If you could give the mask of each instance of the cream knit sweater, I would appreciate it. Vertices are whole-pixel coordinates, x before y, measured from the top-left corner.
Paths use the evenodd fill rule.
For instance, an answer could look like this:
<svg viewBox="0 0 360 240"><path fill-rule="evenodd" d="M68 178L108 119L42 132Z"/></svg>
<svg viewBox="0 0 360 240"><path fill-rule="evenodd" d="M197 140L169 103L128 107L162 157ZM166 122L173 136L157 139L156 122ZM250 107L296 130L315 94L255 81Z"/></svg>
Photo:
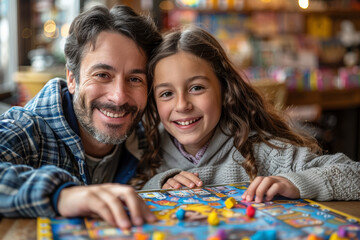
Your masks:
<svg viewBox="0 0 360 240"><path fill-rule="evenodd" d="M320 201L335 200L360 200L360 162L353 161L343 154L339 153L332 155L322 155L320 156L310 152L307 148L297 147L277 141L272 141L272 143L278 146L284 146L286 149L275 149L270 147L264 143L257 144L254 148L254 152L258 169L258 176L281 176L287 178L299 189L301 198L308 198ZM205 153L197 166L194 165L181 154L173 143L169 135L165 130L161 129L162 152L164 161L162 166L157 170L158 174L148 181L143 189L160 189L169 177L172 177L182 171L197 172L204 185L215 184L224 184L245 181L249 181L249 177L240 163L245 159L233 146L233 138L227 136L221 132L218 127Z"/></svg>

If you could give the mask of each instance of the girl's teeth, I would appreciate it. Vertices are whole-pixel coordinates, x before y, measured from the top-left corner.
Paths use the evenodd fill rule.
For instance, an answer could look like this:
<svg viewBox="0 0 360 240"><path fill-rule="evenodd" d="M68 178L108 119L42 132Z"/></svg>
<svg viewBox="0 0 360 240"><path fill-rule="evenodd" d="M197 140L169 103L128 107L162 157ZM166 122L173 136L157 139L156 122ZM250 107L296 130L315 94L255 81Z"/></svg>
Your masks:
<svg viewBox="0 0 360 240"><path fill-rule="evenodd" d="M179 125L186 126L197 121L199 119L195 119L193 120L182 122L177 122Z"/></svg>

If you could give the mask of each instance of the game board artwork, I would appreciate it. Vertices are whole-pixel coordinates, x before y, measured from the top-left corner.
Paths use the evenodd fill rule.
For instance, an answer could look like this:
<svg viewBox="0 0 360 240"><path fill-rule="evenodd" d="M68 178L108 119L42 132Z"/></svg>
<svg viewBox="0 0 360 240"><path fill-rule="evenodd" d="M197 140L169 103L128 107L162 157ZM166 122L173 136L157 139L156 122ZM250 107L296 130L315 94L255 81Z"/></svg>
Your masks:
<svg viewBox="0 0 360 240"><path fill-rule="evenodd" d="M202 188L174 190L138 191L138 193L144 200L159 220L153 224L146 224L141 227L134 227L128 231L122 231L96 219L82 218L74 218L70 219L62 218L38 218L38 240L67 239L151 239L182 240L187 239L191 240L228 239L310 239L309 236L320 239L328 239L335 236L347 239L360 239L360 219L332 210L312 201L300 199L275 198L272 202L258 203L242 201L241 196L250 183L243 182L234 184L210 186Z"/></svg>

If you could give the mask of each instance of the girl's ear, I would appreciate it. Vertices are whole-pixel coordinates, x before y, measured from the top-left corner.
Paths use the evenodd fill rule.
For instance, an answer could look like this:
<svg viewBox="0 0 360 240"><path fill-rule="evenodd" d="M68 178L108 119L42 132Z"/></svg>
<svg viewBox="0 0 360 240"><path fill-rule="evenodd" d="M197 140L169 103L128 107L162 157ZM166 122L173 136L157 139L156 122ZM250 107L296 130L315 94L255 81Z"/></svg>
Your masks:
<svg viewBox="0 0 360 240"><path fill-rule="evenodd" d="M75 76L71 70L70 72L67 68L66 73L67 81L68 89L71 94L74 94L76 86L76 81Z"/></svg>

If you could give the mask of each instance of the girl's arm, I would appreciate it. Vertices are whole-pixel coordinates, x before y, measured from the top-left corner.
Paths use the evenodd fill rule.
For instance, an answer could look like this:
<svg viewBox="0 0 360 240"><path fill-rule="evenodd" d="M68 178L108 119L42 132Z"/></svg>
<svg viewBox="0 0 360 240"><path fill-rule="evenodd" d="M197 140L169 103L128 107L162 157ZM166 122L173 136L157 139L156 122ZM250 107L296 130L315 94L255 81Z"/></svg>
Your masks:
<svg viewBox="0 0 360 240"><path fill-rule="evenodd" d="M360 163L351 160L345 155L341 153L330 155L317 155L313 153L306 148L302 147L297 147L290 145L286 145L285 149L272 149L261 146L257 151L259 161L260 175L265 176L273 176L282 177L275 180L271 179L274 184L269 184L269 177L260 184L254 181L254 187L249 198L253 197L257 194L265 196L272 185L276 184L280 181L282 183L281 187L277 186L276 194L284 195L284 188L291 189L294 193L297 188L301 198L309 198L321 201L334 200L360 200ZM269 195L274 197L274 192L270 190Z"/></svg>
<svg viewBox="0 0 360 240"><path fill-rule="evenodd" d="M345 155L341 153L331 155L315 156L311 154L305 154L303 157L294 159L294 172L284 173L279 174L278 176L283 176L289 180L299 188L301 198L310 198L322 201L333 200L360 200L360 162L353 161Z"/></svg>

